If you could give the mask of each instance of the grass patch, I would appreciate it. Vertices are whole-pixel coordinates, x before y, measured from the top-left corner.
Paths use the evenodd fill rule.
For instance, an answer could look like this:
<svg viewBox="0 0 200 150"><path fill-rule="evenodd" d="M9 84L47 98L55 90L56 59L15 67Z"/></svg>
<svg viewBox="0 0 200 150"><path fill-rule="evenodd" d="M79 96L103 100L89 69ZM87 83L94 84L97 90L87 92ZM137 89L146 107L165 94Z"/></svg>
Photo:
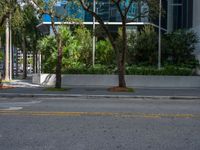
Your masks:
<svg viewBox="0 0 200 150"><path fill-rule="evenodd" d="M3 83L11 83L13 81L11 80L12 81L5 80L0 81Z"/></svg>
<svg viewBox="0 0 200 150"><path fill-rule="evenodd" d="M134 92L134 89L133 88L125 87L112 87L108 89L108 91L113 92Z"/></svg>
<svg viewBox="0 0 200 150"><path fill-rule="evenodd" d="M45 91L50 91L54 92L61 91L68 91L70 89L68 88L58 88L48 87L50 88L46 88Z"/></svg>
<svg viewBox="0 0 200 150"><path fill-rule="evenodd" d="M132 88L127 88L128 90L128 92L134 92L136 91Z"/></svg>

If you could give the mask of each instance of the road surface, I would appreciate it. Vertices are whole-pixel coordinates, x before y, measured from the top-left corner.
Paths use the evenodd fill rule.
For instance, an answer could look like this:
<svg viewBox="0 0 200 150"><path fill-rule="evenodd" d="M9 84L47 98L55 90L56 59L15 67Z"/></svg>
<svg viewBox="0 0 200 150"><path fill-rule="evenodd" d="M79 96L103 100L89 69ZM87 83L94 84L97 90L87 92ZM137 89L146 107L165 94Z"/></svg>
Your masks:
<svg viewBox="0 0 200 150"><path fill-rule="evenodd" d="M30 98L22 98L0 98L0 150L200 150L200 100L186 100L152 99L100 98Z"/></svg>

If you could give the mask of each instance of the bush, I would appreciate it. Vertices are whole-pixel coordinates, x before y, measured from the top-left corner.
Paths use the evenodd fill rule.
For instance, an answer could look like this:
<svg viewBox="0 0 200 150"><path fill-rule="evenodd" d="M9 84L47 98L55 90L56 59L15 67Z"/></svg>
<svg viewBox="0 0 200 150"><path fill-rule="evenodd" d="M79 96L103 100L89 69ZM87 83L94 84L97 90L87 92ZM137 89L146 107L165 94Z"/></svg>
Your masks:
<svg viewBox="0 0 200 150"><path fill-rule="evenodd" d="M87 67L84 65L80 66L79 66L75 68L69 68L64 70L63 73L68 74L113 74L113 69L111 68L105 67L107 66L99 65L95 65L95 67Z"/></svg>
<svg viewBox="0 0 200 150"><path fill-rule="evenodd" d="M179 66L182 68L196 68L199 64L198 60L196 59L194 54L195 44L197 44L198 40L198 38L196 34L192 31L184 30L177 30L177 31L163 35L162 40L162 65L172 65ZM153 27L147 26L146 26L139 32L132 32L129 37L128 40L128 55L127 60L129 65L148 65L155 66L157 65L158 55L158 43L157 34L154 30Z"/></svg>
<svg viewBox="0 0 200 150"><path fill-rule="evenodd" d="M152 26L146 26L139 32L132 32L129 37L128 40L128 63L132 65L132 64L136 64L138 65L142 64L149 65L156 65L157 61L157 44L158 46L157 34Z"/></svg>
<svg viewBox="0 0 200 150"><path fill-rule="evenodd" d="M181 75L179 76L186 75L184 76L194 75L193 70L189 68L184 68L173 66L167 66L159 70L157 68L149 67L128 66L127 68L126 66L126 74L129 75L174 75L176 76ZM85 66L78 66L75 68L69 68L64 71L63 72L63 73L68 74L117 74L117 72L116 68L112 67L108 67L101 65L97 65L94 67L88 67L88 68Z"/></svg>
<svg viewBox="0 0 200 150"><path fill-rule="evenodd" d="M109 65L114 64L115 58L115 56L114 51L110 42L107 38L106 40L101 40L96 43L96 62L99 64L105 65Z"/></svg>
<svg viewBox="0 0 200 150"><path fill-rule="evenodd" d="M79 27L75 29L75 33L74 34L75 38L78 42L77 43L78 47L78 51L80 54L79 62L80 61L82 63L87 65L88 66L92 65L92 36L90 32L87 28L83 27Z"/></svg>
<svg viewBox="0 0 200 150"><path fill-rule="evenodd" d="M90 34L89 31L84 28L77 28L74 33L68 28L64 27L60 27L59 30L58 30L63 40L62 45L63 43L63 50L62 67L63 69L71 67L75 67L81 64L90 64L91 59L90 56L91 51L90 47L91 47L89 42L91 42L90 38ZM45 37L38 41L38 49L41 51L42 55L42 71L44 72L51 73L55 73L57 61L57 45L56 41L55 36L50 35Z"/></svg>
<svg viewBox="0 0 200 150"><path fill-rule="evenodd" d="M55 71L57 60L56 62L57 58L57 46L56 41L54 36L47 36L38 41L38 43L37 48L41 51L42 57L42 70L43 72L54 73Z"/></svg>
<svg viewBox="0 0 200 150"><path fill-rule="evenodd" d="M131 67L127 67L126 71L127 75L178 75L176 76L181 75L181 76L183 75L187 76L192 75L194 75L193 70L189 68L183 68L172 66L167 66L159 70L157 68L149 67L139 67L133 66Z"/></svg>
<svg viewBox="0 0 200 150"><path fill-rule="evenodd" d="M183 30L179 30L172 33L165 35L163 39L163 60L165 64L175 65L183 67L194 68L200 63L196 60L194 53L195 45L198 41L197 35L192 31Z"/></svg>

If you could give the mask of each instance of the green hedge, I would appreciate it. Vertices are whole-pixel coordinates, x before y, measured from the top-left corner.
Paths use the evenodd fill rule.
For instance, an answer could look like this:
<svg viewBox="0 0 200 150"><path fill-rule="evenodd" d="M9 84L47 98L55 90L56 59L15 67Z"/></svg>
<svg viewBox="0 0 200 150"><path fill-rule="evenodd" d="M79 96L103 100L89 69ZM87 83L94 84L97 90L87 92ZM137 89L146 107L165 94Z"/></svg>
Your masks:
<svg viewBox="0 0 200 150"><path fill-rule="evenodd" d="M81 66L74 68L69 68L63 71L64 74L113 74L113 69L111 69L105 66L101 66L97 65L98 66L92 67Z"/></svg>
<svg viewBox="0 0 200 150"><path fill-rule="evenodd" d="M127 75L177 75L175 76L179 75L183 75L181 76L186 75L184 76L194 75L193 70L189 68L183 68L172 66L168 66L163 68L159 70L157 68L147 67L137 67L133 66L135 67L127 67L126 72Z"/></svg>
<svg viewBox="0 0 200 150"><path fill-rule="evenodd" d="M143 67L133 66L130 66L126 67L126 74L129 75L172 75L179 76L177 75L184 76L195 75L194 71L192 69L188 68L179 67L175 66L167 66L159 70L157 68L153 67ZM68 69L63 71L64 74L117 74L117 69L113 67L109 67L98 65L94 67L79 66L81 67L72 68L68 68Z"/></svg>

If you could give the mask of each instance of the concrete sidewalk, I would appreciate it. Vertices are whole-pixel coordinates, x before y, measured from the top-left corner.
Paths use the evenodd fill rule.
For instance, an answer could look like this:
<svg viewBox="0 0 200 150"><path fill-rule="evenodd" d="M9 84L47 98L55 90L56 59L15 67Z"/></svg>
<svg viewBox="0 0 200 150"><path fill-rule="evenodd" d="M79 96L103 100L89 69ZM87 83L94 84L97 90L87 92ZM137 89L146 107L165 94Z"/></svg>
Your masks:
<svg viewBox="0 0 200 150"><path fill-rule="evenodd" d="M44 87L40 87L40 85L38 85L32 84L30 80L15 80L11 82L3 85L8 85L16 87L14 88L8 89L4 89L0 90L0 97L78 97L82 96L89 97L104 97L129 98L156 98L160 99L160 98L181 99L199 99L200 101L200 88L156 88L134 87L135 92L109 92L107 89L110 87L95 87L73 86L65 87L68 89L64 91L49 91Z"/></svg>

